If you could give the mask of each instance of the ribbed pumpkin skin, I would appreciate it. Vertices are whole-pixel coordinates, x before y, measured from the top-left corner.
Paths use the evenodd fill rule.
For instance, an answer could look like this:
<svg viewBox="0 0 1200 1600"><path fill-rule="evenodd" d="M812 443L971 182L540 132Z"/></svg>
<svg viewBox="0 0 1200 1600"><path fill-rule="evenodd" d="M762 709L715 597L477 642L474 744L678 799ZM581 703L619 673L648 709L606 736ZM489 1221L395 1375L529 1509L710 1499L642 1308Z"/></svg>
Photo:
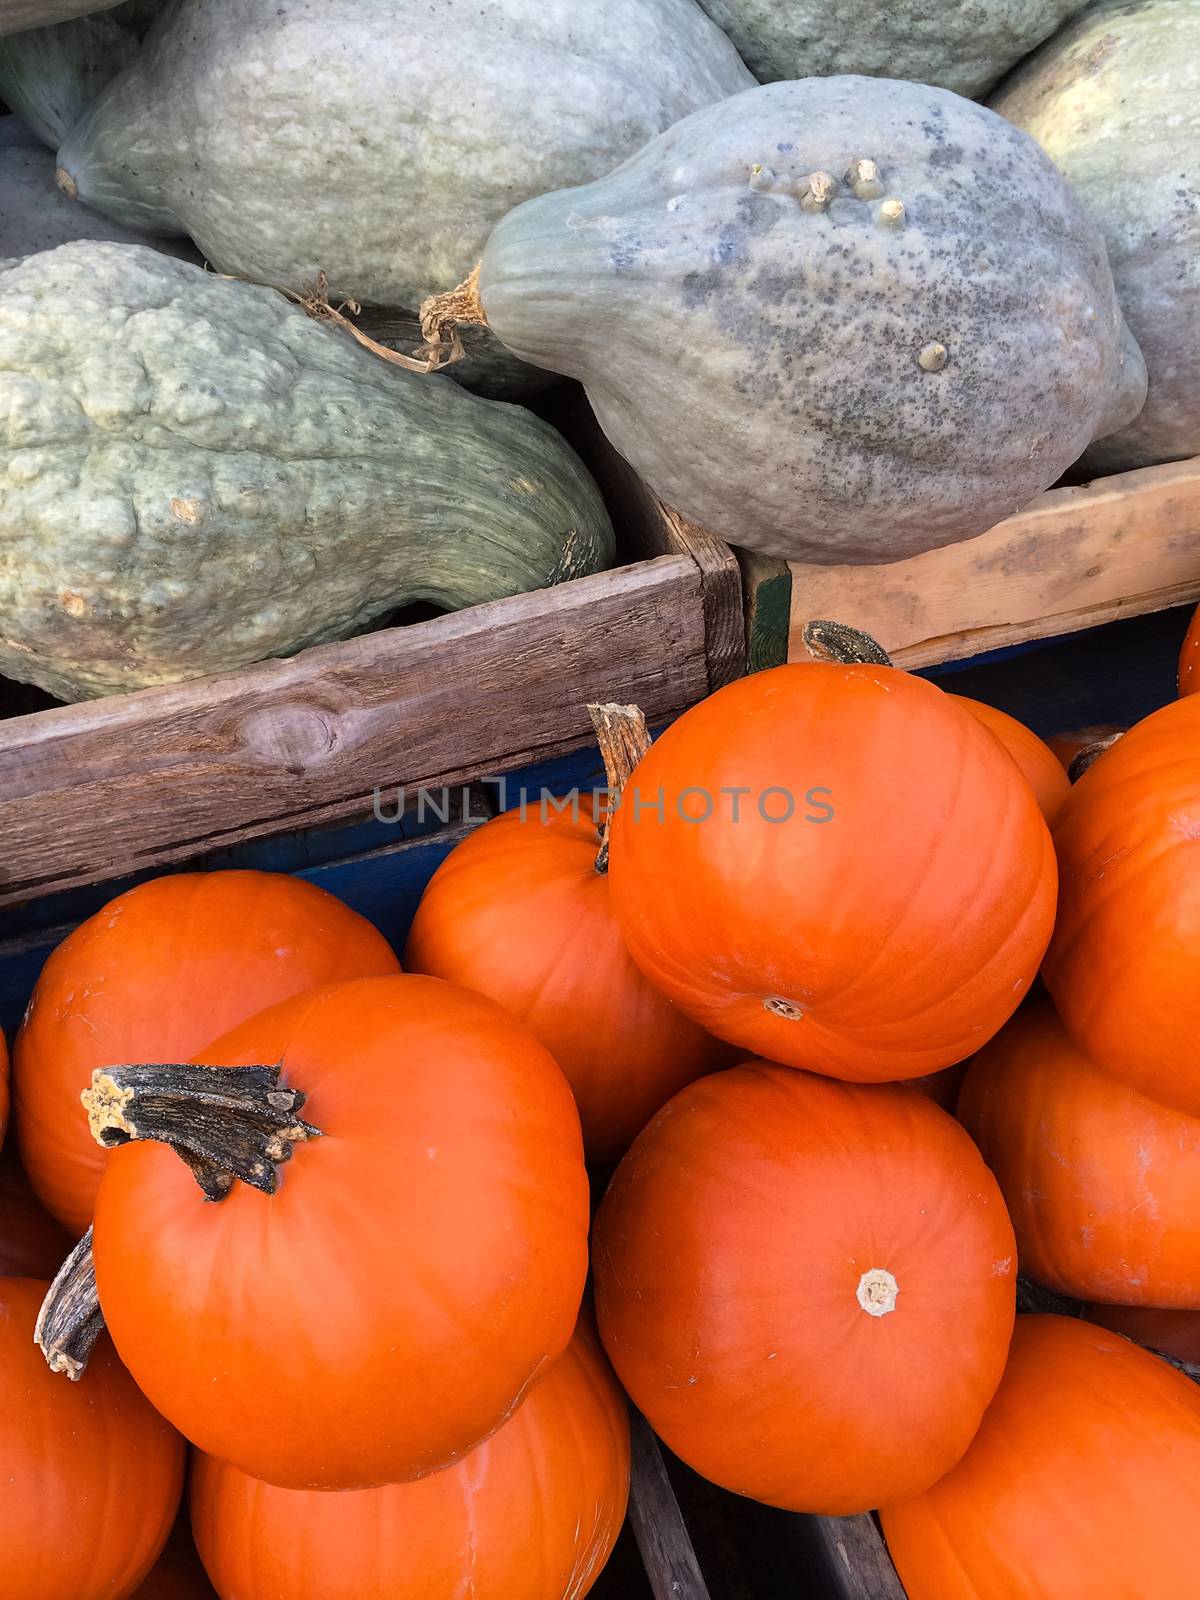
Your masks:
<svg viewBox="0 0 1200 1600"><path fill-rule="evenodd" d="M629 1427L626 1403L592 1335L580 1330L565 1353L504 1426L457 1465L415 1482L344 1494L278 1490L206 1456L196 1458L190 1505L195 1535L210 1575L223 1600L435 1600L467 1593L475 1600L582 1600L611 1554L624 1517L629 1483Z"/></svg>
<svg viewBox="0 0 1200 1600"><path fill-rule="evenodd" d="M113 1153L96 1204L94 1251L100 1299L115 1345L146 1394L197 1448L288 1488L360 1488L417 1476L448 1465L496 1429L566 1347L575 1324L586 1273L589 1197L578 1119L566 1081L543 1047L491 1002L429 977L399 976L343 984L298 997L252 1019L201 1053L201 1061L231 1065L282 1062L282 1081L309 1095L302 1115L324 1135L297 1148L271 1198L239 1183L220 1204L207 1203L189 1171L167 1147L136 1143Z"/></svg>
<svg viewBox="0 0 1200 1600"><path fill-rule="evenodd" d="M38 1279L0 1278L0 1548L3 1552L2 1591L8 1600L127 1600L154 1562L172 1526L183 1484L184 1442L145 1401L103 1337L92 1356L85 1381L74 1383L51 1373L33 1339L35 1320L49 1283Z"/></svg>
<svg viewBox="0 0 1200 1600"><path fill-rule="evenodd" d="M40 976L14 1051L17 1134L26 1171L43 1204L77 1237L88 1227L106 1155L90 1134L79 1100L95 1068L120 1063L190 1061L203 1046L254 1013L317 985L400 970L394 954L375 928L323 889L287 875L245 871L163 876L120 895L68 936L51 955Z"/></svg>
<svg viewBox="0 0 1200 1600"><path fill-rule="evenodd" d="M1022 1268L1036 1280L1075 1298L1162 1307L1200 1308L1200 1121L1153 1102L1095 1065L1073 1045L1049 1004L1023 1011L970 1063L957 1112L1000 1184L1016 1231Z"/></svg>
<svg viewBox="0 0 1200 1600"><path fill-rule="evenodd" d="M1067 1030L1091 1058L1151 1098L1200 1117L1200 696L1192 695L1163 707L1122 736L1076 783L1058 818L1054 836L1061 877L1057 924L1042 972Z"/></svg>
<svg viewBox="0 0 1200 1600"><path fill-rule="evenodd" d="M807 663L757 673L718 692L673 723L638 766L614 823L610 861L613 903L628 948L650 980L713 1034L769 1059L848 1079L878 1082L920 1076L964 1060L1002 1025L1032 981L1052 926L1056 873L1050 838L1029 787L978 720L933 685L891 668Z"/></svg>
<svg viewBox="0 0 1200 1600"><path fill-rule="evenodd" d="M598 837L589 802L575 812L512 811L495 818L464 840L439 868L418 907L405 952L405 968L443 978L490 996L516 1017L547 1047L567 1076L579 1109L588 1159L601 1164L616 1161L653 1114L685 1083L730 1061L730 1052L651 986L627 953L611 907L608 876L595 870Z"/></svg>
<svg viewBox="0 0 1200 1600"><path fill-rule="evenodd" d="M0 1277L54 1278L76 1242L39 1203L18 1160L14 1142L9 1144L0 1157Z"/></svg>
<svg viewBox="0 0 1200 1600"><path fill-rule="evenodd" d="M920 1492L953 1465L967 1447L1003 1370L1014 1314L1015 1242L998 1188L962 1128L927 1099L904 1088L839 1084L765 1063L750 1063L701 1080L676 1096L636 1141L619 1168L595 1220L593 1256L598 1323L606 1349L626 1390L667 1444L693 1468L725 1488L789 1509L845 1515ZM894 1309L870 1315L860 1299L866 1275L883 1270L899 1285Z"/></svg>
<svg viewBox="0 0 1200 1600"><path fill-rule="evenodd" d="M1063 765L1047 744L1022 722L993 706L964 696L952 696L996 736L1016 763L1032 789L1047 823L1051 827L1071 787Z"/></svg>
<svg viewBox="0 0 1200 1600"><path fill-rule="evenodd" d="M964 1062L935 1073L907 1080L908 1086L923 1094L944 1110L953 1113L966 1069Z"/></svg>
<svg viewBox="0 0 1200 1600"><path fill-rule="evenodd" d="M1163 1353L1200 1367L1200 1311L1093 1303L1085 1307L1084 1314L1088 1321L1120 1334L1145 1348Z"/></svg>
<svg viewBox="0 0 1200 1600"><path fill-rule="evenodd" d="M883 1530L909 1600L1161 1600L1195 1590L1195 1528L1200 1509L1200 1389L1169 1366L1113 1334L1080 1321L1048 1316L1018 1317L1008 1368L974 1442L959 1465L919 1499L882 1510Z"/></svg>
<svg viewBox="0 0 1200 1600"><path fill-rule="evenodd" d="M1178 687L1180 697L1200 692L1200 607L1198 607L1191 621L1181 652L1178 673Z"/></svg>

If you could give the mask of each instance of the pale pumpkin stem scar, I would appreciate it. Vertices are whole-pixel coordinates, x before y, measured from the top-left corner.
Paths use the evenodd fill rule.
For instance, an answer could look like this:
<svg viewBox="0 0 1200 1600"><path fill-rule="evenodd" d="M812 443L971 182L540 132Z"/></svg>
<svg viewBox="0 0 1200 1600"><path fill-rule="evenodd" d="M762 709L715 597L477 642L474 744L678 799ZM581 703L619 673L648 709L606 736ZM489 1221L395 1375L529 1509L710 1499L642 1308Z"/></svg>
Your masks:
<svg viewBox="0 0 1200 1600"><path fill-rule="evenodd" d="M636 705L588 704L588 710L605 765L608 795L608 806L603 826L598 830L600 842L594 869L603 875L608 869L609 847L612 823L623 793L638 765L650 748L651 739L643 713Z"/></svg>
<svg viewBox="0 0 1200 1600"><path fill-rule="evenodd" d="M763 1008L774 1015L786 1020L801 1020L805 1015L803 1007L796 1003L777 996L769 996L763 999Z"/></svg>
<svg viewBox="0 0 1200 1600"><path fill-rule="evenodd" d="M882 1317L895 1310L900 1287L892 1273L883 1268L874 1268L862 1274L856 1293L858 1303L862 1310L872 1317Z"/></svg>
<svg viewBox="0 0 1200 1600"><path fill-rule="evenodd" d="M211 1067L189 1064L135 1064L96 1069L89 1088L81 1094L93 1137L106 1149L141 1140L164 1142L189 1166L208 1200L222 1200L238 1179L268 1195L276 1192L279 1180L278 1167L289 1159L294 1145L320 1135L320 1130L298 1118L306 1095L280 1084L280 1066Z"/></svg>
<svg viewBox="0 0 1200 1600"><path fill-rule="evenodd" d="M92 1249L92 1231L90 1227L63 1264L50 1287L35 1323L34 1342L42 1351L51 1371L65 1374L77 1382L86 1368L91 1352L105 1325L97 1294Z"/></svg>
<svg viewBox="0 0 1200 1600"><path fill-rule="evenodd" d="M816 660L833 662L845 665L873 665L892 666L891 658L874 639L865 633L838 622L827 620L811 620L804 625L802 632L803 641L811 656Z"/></svg>

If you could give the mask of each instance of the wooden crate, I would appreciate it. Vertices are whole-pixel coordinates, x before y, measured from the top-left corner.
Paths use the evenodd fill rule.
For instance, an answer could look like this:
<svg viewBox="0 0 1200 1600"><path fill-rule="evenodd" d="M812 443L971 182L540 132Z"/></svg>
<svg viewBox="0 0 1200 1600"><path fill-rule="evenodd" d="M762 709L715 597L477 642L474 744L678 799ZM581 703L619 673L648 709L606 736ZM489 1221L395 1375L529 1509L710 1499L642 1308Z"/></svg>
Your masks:
<svg viewBox="0 0 1200 1600"><path fill-rule="evenodd" d="M569 390L556 417L591 466L610 504L623 565L558 587L304 651L297 656L183 684L13 715L0 722L0 906L193 858L248 840L371 815L373 791L454 785L560 755L591 740L588 701L637 702L653 725L665 722L744 670L745 642L740 574L729 548L664 511L605 442ZM38 697L10 684L9 709L20 711Z"/></svg>
<svg viewBox="0 0 1200 1600"><path fill-rule="evenodd" d="M818 617L843 621L872 634L900 665L911 669L967 657L1163 609L1200 598L1200 457L1045 492L1022 511L978 538L890 565L820 567L739 551L746 586L748 651L752 671L806 657L800 635L805 623Z"/></svg>

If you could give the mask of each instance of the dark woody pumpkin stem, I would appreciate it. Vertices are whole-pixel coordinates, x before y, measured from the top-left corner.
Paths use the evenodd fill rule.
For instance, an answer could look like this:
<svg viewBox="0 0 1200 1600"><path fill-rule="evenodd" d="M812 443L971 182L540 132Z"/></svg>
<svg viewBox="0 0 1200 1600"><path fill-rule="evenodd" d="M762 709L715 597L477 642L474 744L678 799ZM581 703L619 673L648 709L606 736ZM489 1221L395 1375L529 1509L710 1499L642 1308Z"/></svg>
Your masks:
<svg viewBox="0 0 1200 1600"><path fill-rule="evenodd" d="M41 1307L35 1327L34 1342L42 1351L52 1372L66 1373L74 1382L79 1379L86 1367L92 1350L105 1326L97 1295L92 1250L92 1231L90 1227L59 1270Z"/></svg>
<svg viewBox="0 0 1200 1600"><path fill-rule="evenodd" d="M1071 761L1068 771L1069 780L1073 785L1089 770L1096 760L1123 737L1123 732L1117 731L1098 739L1079 750Z"/></svg>
<svg viewBox="0 0 1200 1600"><path fill-rule="evenodd" d="M279 1086L280 1066L212 1067L187 1064L121 1065L94 1071L90 1088L81 1095L94 1139L108 1149L141 1139L166 1143L188 1164L209 1201L223 1199L236 1178L268 1195L278 1188L278 1166L289 1159L294 1144L319 1135L319 1130L296 1117L306 1098L302 1092Z"/></svg>
<svg viewBox="0 0 1200 1600"><path fill-rule="evenodd" d="M295 1144L318 1136L321 1131L297 1117L306 1095L280 1085L280 1066L213 1067L184 1064L138 1064L102 1068L93 1072L91 1087L81 1095L93 1136L105 1149L148 1139L166 1144L188 1165L208 1201L224 1200L237 1179L269 1195L277 1191L280 1165L289 1159ZM97 1296L90 1228L57 1274L39 1314L34 1337L52 1370L79 1379L105 1323Z"/></svg>
<svg viewBox="0 0 1200 1600"><path fill-rule="evenodd" d="M887 653L867 634L835 621L823 620L810 620L802 629L803 642L814 659L848 665L862 665L869 664L889 666L893 664Z"/></svg>
<svg viewBox="0 0 1200 1600"><path fill-rule="evenodd" d="M637 706L609 703L605 704L589 704L588 709L605 766L608 792L608 807L604 823L599 832L600 843L594 869L601 874L607 872L610 836L613 817L635 768L649 750L652 742L643 713Z"/></svg>

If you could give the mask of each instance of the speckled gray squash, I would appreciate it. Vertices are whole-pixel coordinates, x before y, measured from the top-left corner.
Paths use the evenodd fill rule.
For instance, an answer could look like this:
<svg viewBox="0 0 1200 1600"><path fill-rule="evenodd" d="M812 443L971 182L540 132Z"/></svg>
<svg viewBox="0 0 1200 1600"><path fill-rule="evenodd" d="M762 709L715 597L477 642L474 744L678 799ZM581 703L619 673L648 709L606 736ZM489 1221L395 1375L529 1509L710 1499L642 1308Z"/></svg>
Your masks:
<svg viewBox="0 0 1200 1600"><path fill-rule="evenodd" d="M145 243L179 258L199 263L203 260L189 241L179 237L161 239L127 227L86 206L70 201L55 183L55 156L13 116L0 118L0 258L14 258L45 251L78 239L125 243Z"/></svg>
<svg viewBox="0 0 1200 1600"><path fill-rule="evenodd" d="M56 151L65 136L90 107L105 84L130 62L138 46L146 19L144 9L124 4L116 9L0 38L0 99L45 143Z"/></svg>
<svg viewBox="0 0 1200 1600"><path fill-rule="evenodd" d="M61 148L60 163L83 199L132 226L188 232L219 270L296 290L326 273L332 295L372 306L416 310L426 295L451 288L473 267L493 222L527 196L601 175L684 114L741 90L754 81L727 39L692 0L356 0L179 0L126 72L115 80Z"/></svg>
<svg viewBox="0 0 1200 1600"><path fill-rule="evenodd" d="M994 108L1033 135L1052 157L1105 235L1120 303L1145 355L1150 381L1146 406L1131 426L1097 444L1084 460L1094 470L1107 472L1200 455L1200 0L1140 0L1096 5L1036 55L1004 86Z"/></svg>
<svg viewBox="0 0 1200 1600"><path fill-rule="evenodd" d="M71 699L196 677L351 634L416 598L451 609L532 589L605 566L614 556L611 526L597 491L577 457L551 428L521 409L476 398L441 376L422 378L387 365L339 332L320 326L274 291L226 281L143 247L75 243L0 270L0 671Z"/></svg>
<svg viewBox="0 0 1200 1600"><path fill-rule="evenodd" d="M526 202L495 228L482 261L481 303L494 333L519 356L582 380L608 438L668 503L731 541L807 561L886 562L981 533L1055 480L1100 429L1128 420L1144 401L1145 371L1125 334L1101 238L1038 145L988 110L937 88L845 76L763 86L685 119L604 180Z"/></svg>
<svg viewBox="0 0 1200 1600"><path fill-rule="evenodd" d="M749 67L762 82L841 74L857 74L912 80L947 88L966 96L979 96L1085 4L1087 0L892 0L866 9L858 0L699 0L707 12L731 38Z"/></svg>
<svg viewBox="0 0 1200 1600"><path fill-rule="evenodd" d="M2 0L0 7L0 36L51 25L66 20L111 9L121 0Z"/></svg>

